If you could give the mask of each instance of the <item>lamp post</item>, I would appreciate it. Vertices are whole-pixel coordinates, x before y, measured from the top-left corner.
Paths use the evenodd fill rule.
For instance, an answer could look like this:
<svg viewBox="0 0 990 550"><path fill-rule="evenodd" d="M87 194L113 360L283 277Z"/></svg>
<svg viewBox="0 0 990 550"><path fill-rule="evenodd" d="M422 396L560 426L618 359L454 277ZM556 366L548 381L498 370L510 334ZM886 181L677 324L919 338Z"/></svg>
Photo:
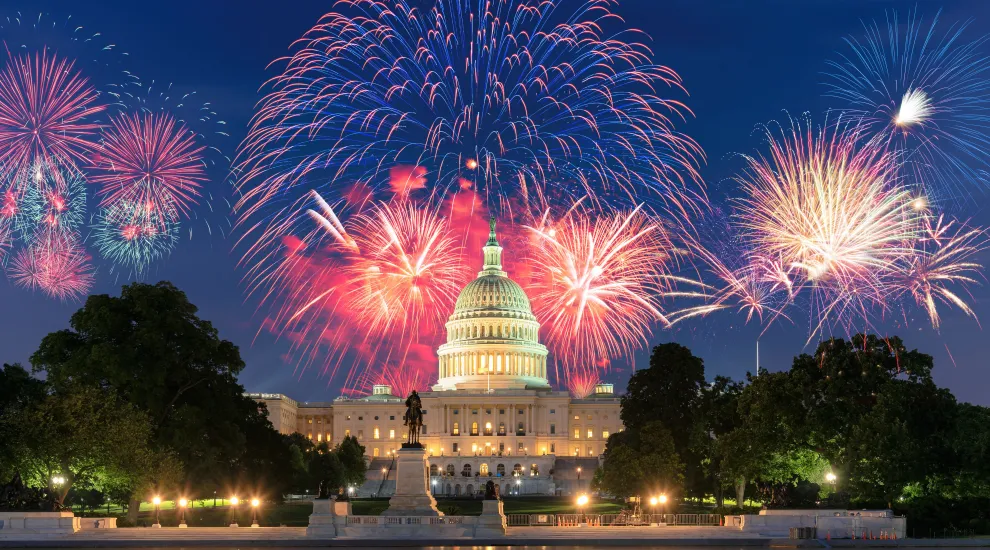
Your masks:
<svg viewBox="0 0 990 550"><path fill-rule="evenodd" d="M656 505L658 504L658 498L654 496L655 497L650 497L649 502L651 519L655 512ZM651 525L659 522L650 521Z"/></svg>
<svg viewBox="0 0 990 550"><path fill-rule="evenodd" d="M178 528L188 528L185 519L185 510L188 504L188 500L184 497L179 499L178 503L179 507L179 521Z"/></svg>
<svg viewBox="0 0 990 550"><path fill-rule="evenodd" d="M665 518L663 517L665 514L665 506L667 502L668 498L665 494L661 494L657 500L660 505L661 515L662 520L661 523L666 524Z"/></svg>
<svg viewBox="0 0 990 550"><path fill-rule="evenodd" d="M233 496L229 499L231 504L231 514L230 527L234 528L239 527L237 523L237 507L239 503L239 497Z"/></svg>
<svg viewBox="0 0 990 550"><path fill-rule="evenodd" d="M253 498L250 503L252 508L252 521L251 528L258 528L259 526L257 519L257 513L260 502L258 498Z"/></svg>
<svg viewBox="0 0 990 550"><path fill-rule="evenodd" d="M830 496L829 494L830 500L835 491L835 484L838 477L831 471L826 474L826 479L830 486Z"/></svg>
<svg viewBox="0 0 990 550"><path fill-rule="evenodd" d="M577 501L577 505L579 509L580 515L580 524L586 524L586 520L584 512L584 508L588 503L589 500L587 496L583 494L578 497Z"/></svg>
<svg viewBox="0 0 990 550"><path fill-rule="evenodd" d="M577 467L576 471L577 473L577 481L580 482L582 469L581 467Z"/></svg>
<svg viewBox="0 0 990 550"><path fill-rule="evenodd" d="M154 506L155 512L155 523L151 526L154 528L161 528L160 520L159 515L161 500L159 496L155 496L152 500Z"/></svg>

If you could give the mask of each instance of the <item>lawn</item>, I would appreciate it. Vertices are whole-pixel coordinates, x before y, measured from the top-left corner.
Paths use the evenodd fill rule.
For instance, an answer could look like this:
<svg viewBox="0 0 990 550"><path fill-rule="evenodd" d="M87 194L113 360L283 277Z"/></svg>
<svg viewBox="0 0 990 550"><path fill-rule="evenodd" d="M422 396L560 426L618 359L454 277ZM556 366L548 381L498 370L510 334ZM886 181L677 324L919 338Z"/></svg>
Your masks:
<svg viewBox="0 0 990 550"><path fill-rule="evenodd" d="M240 526L250 526L252 517L251 509L243 503L236 508L225 502L214 507L212 500L194 502L192 507L186 510L186 522L190 527L227 526L234 517ZM505 514L568 514L577 512L573 498L553 497L512 497L503 499ZM313 507L307 501L275 505L264 502L258 509L258 523L263 526L306 526ZM442 498L438 500L438 509L449 515L480 515L482 506L482 499ZM352 508L355 515L378 515L388 507L388 498L375 499L353 499ZM162 526L176 526L178 522L178 513L173 502L167 501L160 506L159 519ZM621 509L620 505L610 501L594 501L585 508L587 513L616 513ZM143 504L139 513L138 526L149 526L154 522L155 514L153 506ZM95 516L106 516L106 508L84 514ZM124 515L119 507L111 508L111 515L120 517Z"/></svg>

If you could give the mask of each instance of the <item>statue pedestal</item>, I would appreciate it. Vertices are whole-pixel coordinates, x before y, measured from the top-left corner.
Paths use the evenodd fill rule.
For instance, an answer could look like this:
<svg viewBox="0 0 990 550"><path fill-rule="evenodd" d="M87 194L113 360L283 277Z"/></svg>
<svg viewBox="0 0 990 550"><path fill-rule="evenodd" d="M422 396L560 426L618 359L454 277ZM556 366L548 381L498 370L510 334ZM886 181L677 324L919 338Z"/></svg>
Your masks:
<svg viewBox="0 0 990 550"><path fill-rule="evenodd" d="M506 532L507 522L504 512L503 503L501 500L484 500L482 512L477 521L475 531L475 537L498 536L504 536Z"/></svg>
<svg viewBox="0 0 990 550"><path fill-rule="evenodd" d="M389 508L381 515L388 516L444 516L437 508L436 501L430 493L429 484L429 470L426 450L421 447L404 446L396 454L396 485L395 494L389 499Z"/></svg>
<svg viewBox="0 0 990 550"><path fill-rule="evenodd" d="M310 537L327 538L334 538L336 535L334 508L335 501L331 499L315 499L313 502L313 512L309 517L309 523L305 534Z"/></svg>

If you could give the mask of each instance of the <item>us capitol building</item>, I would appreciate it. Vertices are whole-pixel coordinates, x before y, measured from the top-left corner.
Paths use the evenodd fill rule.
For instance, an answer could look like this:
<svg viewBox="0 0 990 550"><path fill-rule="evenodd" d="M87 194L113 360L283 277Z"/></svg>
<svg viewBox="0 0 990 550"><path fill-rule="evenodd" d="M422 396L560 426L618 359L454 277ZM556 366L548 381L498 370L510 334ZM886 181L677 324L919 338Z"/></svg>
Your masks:
<svg viewBox="0 0 990 550"><path fill-rule="evenodd" d="M502 248L496 238L494 220L483 253L483 270L461 292L446 326L447 342L438 348L439 376L431 391L421 393L425 423L419 440L429 453L432 489L436 495L476 495L490 478L501 484L503 494L572 494L586 489L610 434L622 430L618 400L610 384L599 384L588 398L574 399L565 391L552 391L547 378L547 348L539 342L540 323L533 314L526 292L502 270ZM394 488L393 454L407 438L403 421L405 396L393 396L390 386L375 386L371 395L360 398L339 397L332 402L299 402L281 394L248 394L267 406L270 421L280 433L299 432L315 442L328 441L332 446L346 436L355 436L365 448L370 462L367 482L355 491L361 496L388 496Z"/></svg>

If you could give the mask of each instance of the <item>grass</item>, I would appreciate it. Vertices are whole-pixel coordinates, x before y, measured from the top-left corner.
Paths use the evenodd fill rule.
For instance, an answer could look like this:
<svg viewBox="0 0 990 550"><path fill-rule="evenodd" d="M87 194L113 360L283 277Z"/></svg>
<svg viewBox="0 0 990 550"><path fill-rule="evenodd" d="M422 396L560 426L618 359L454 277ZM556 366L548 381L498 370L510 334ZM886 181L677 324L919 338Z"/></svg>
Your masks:
<svg viewBox="0 0 990 550"><path fill-rule="evenodd" d="M229 505L213 507L213 500L197 501L186 512L186 523L191 527L213 527L229 525L234 517L240 526L250 526L252 516L250 507L242 504L235 508ZM573 499L561 497L511 497L503 499L505 514L563 514L578 513ZM313 507L308 501L275 505L263 502L258 511L258 521L261 526L306 526ZM439 510L450 515L480 515L483 501L479 499L451 498L441 498L437 500ZM388 498L374 499L352 499L352 509L355 515L380 515L388 506ZM159 512L159 522L166 527L178 525L178 513L174 502L166 501L161 504ZM586 512L600 514L618 513L622 505L609 501L594 501L586 507ZM149 526L154 523L155 514L153 504L142 504L138 517L137 526ZM84 514L94 516L106 516L106 507ZM124 513L120 507L111 507L111 516L123 517Z"/></svg>

